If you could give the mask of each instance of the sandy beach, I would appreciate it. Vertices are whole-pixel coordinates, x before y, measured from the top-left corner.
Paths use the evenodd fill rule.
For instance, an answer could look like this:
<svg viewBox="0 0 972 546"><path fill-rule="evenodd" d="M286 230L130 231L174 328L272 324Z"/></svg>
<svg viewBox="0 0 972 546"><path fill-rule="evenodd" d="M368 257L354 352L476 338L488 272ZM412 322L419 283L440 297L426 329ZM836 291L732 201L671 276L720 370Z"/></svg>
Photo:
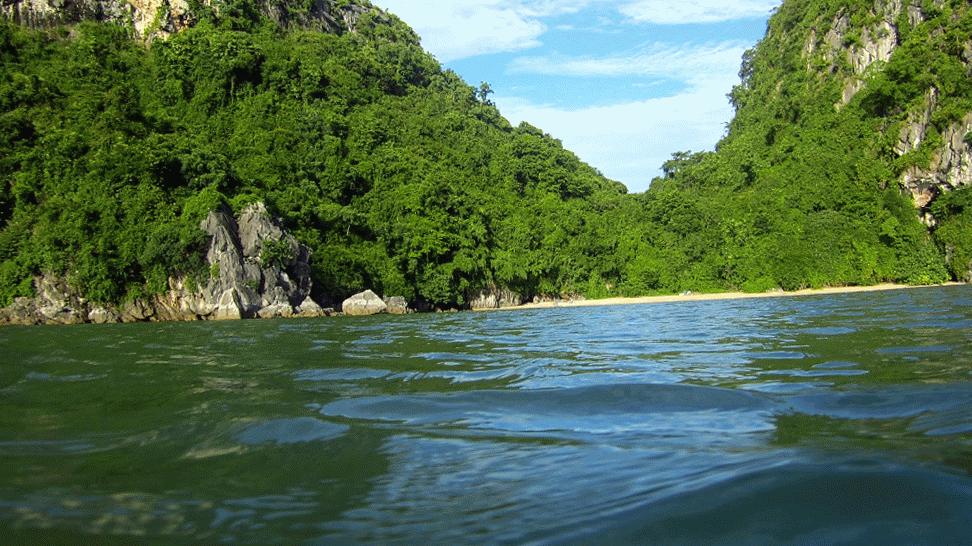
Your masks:
<svg viewBox="0 0 972 546"><path fill-rule="evenodd" d="M627 298L621 297L591 300L566 300L536 303L529 303L516 307L508 307L499 310L514 310L537 309L569 307L585 307L627 305L636 305L681 302L747 299L790 297L867 292L874 292L923 288L918 286L895 284L880 284L869 286L832 287L817 289L807 289L787 292L777 291L758 293L731 292L713 293L692 293L680 295L667 295L636 297ZM963 283L948 283L934 286L955 286Z"/></svg>

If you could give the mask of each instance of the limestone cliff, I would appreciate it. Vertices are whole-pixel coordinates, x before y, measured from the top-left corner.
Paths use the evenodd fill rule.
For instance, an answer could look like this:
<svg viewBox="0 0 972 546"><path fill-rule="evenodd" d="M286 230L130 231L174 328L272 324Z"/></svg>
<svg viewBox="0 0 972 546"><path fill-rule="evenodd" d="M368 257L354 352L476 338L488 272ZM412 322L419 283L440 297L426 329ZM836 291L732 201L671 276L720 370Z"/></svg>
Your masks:
<svg viewBox="0 0 972 546"><path fill-rule="evenodd" d="M35 28L90 20L130 25L137 37L147 40L166 37L196 23L200 16L199 10L210 9L218 13L225 4L219 0L204 0L194 3L183 0L4 0L0 6L0 15L21 24ZM306 9L293 9L285 2L262 0L258 5L262 14L284 27L298 27L334 33L352 32L356 31L360 15L370 12L381 18L385 15L365 2L348 3L331 0L313 0Z"/></svg>
<svg viewBox="0 0 972 546"><path fill-rule="evenodd" d="M930 10L938 10L946 4L946 0L875 0L872 7L863 14L863 24L854 25L849 8L841 8L826 26L826 31L812 29L804 44L803 53L808 71L818 70L819 65L813 61L820 58L825 59L823 74L833 74L842 79L842 92L836 105L838 109L846 106L873 81L874 73L882 70L902 44L904 34L926 23ZM930 204L942 193L972 184L972 145L968 136L972 130L972 112L942 127L936 125L935 120L940 104L941 90L930 86L921 103L910 107L904 119L894 130L899 137L893 147L895 156L900 157L921 151L923 146L935 146L928 151L929 161L904 168L899 177L900 186L911 194L922 219L928 226L934 227L936 222L929 211ZM962 45L961 59L972 79L972 40ZM941 34L945 29L935 28L931 34Z"/></svg>
<svg viewBox="0 0 972 546"><path fill-rule="evenodd" d="M843 90L838 106L846 106L864 86L869 69L881 69L884 63L890 60L900 43L901 31L900 25L905 24L914 27L924 22L926 17L921 0L876 0L867 14L868 22L861 26L854 26L848 8L841 8L821 36L814 28L804 43L804 56L808 62L808 69L812 69L812 58L816 55L822 55L828 62L827 72L834 73L845 63L851 70L845 78ZM932 0L932 6L941 6L945 0Z"/></svg>
<svg viewBox="0 0 972 546"><path fill-rule="evenodd" d="M972 132L972 111L961 120L947 126L941 136L942 144L933 154L931 161L927 166L913 166L906 169L901 176L901 183L912 195L925 223L931 227L936 224L936 220L928 210L932 202L944 192L951 191L964 186L972 186L972 149L968 137ZM930 132L928 114L930 108L923 111L917 118L911 116L901 129L900 145L895 151L900 155L918 150L925 136ZM929 91L930 105L936 92L934 89Z"/></svg>

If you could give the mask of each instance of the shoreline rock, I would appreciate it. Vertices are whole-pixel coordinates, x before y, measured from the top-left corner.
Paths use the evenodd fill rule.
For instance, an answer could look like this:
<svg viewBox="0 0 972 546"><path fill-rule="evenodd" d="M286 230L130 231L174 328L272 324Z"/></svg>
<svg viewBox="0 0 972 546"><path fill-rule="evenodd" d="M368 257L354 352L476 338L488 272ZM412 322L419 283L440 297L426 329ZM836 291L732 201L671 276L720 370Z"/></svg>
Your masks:
<svg viewBox="0 0 972 546"><path fill-rule="evenodd" d="M393 296L391 297L385 297L384 301L387 307L386 311L388 314L403 315L411 313L412 311L409 307L405 297Z"/></svg>
<svg viewBox="0 0 972 546"><path fill-rule="evenodd" d="M265 318L315 317L329 315L311 297L312 286L309 248L301 244L270 216L264 204L259 202L246 207L236 219L225 209L211 211L199 226L211 237L206 257L210 274L204 284L191 282L185 278L169 277L167 292L113 306L89 302L58 275L41 275L34 278L35 298L16 298L13 304L0 310L0 324L61 324L166 321L231 320L260 317Z"/></svg>
<svg viewBox="0 0 972 546"><path fill-rule="evenodd" d="M365 290L346 299L342 304L342 312L348 316L367 316L385 313L388 308L387 304L371 290Z"/></svg>
<svg viewBox="0 0 972 546"><path fill-rule="evenodd" d="M466 294L466 299L471 310L483 310L516 307L524 304L524 297L519 293L507 288L491 286L475 291L471 291Z"/></svg>

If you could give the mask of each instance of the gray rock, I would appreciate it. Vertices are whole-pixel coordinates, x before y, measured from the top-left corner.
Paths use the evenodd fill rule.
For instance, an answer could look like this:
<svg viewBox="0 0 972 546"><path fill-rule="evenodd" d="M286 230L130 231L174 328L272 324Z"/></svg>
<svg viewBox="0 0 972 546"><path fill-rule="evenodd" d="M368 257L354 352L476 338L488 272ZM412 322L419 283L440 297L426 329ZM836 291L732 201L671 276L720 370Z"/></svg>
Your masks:
<svg viewBox="0 0 972 546"><path fill-rule="evenodd" d="M0 16L31 27L41 28L61 23L69 24L87 20L111 22L134 29L135 35L145 40L163 39L192 26L199 20L194 2L183 0L4 0L0 5ZM356 32L360 15L371 12L372 17L387 20L388 16L379 10L354 4L344 5L333 0L314 0L299 9L291 9L287 3L264 0L256 3L255 7L265 16L283 27L296 27L331 33ZM219 10L219 4L209 0L202 0L197 4L202 8L211 7Z"/></svg>
<svg viewBox="0 0 972 546"><path fill-rule="evenodd" d="M901 129L898 142L895 146L895 150L898 156L917 150L926 137L930 126L932 116L938 105L939 92L936 87L931 87L925 94L924 108L910 114Z"/></svg>
<svg viewBox="0 0 972 546"><path fill-rule="evenodd" d="M33 298L19 297L9 306L0 312L0 323L21 324L76 324L85 322L88 312L88 303L61 278L46 275L33 278L35 296Z"/></svg>
<svg viewBox="0 0 972 546"><path fill-rule="evenodd" d="M213 304L229 290L236 291L241 316L280 316L285 306L291 308L308 297L312 287L309 262L311 252L274 222L263 203L255 203L245 208L237 222L224 210L210 212L200 227L212 237L207 257L211 271L211 277L200 295L203 301ZM288 258L281 263L263 263L263 250L272 241L278 249L281 245L287 250ZM212 317L219 310L209 312L199 314Z"/></svg>
<svg viewBox="0 0 972 546"><path fill-rule="evenodd" d="M293 307L285 303L278 303L267 306L261 309L257 312L257 317L267 319L278 318L289 318L295 315Z"/></svg>
<svg viewBox="0 0 972 546"><path fill-rule="evenodd" d="M328 315L327 314L324 309L308 296L299 306L297 310L296 316L303 318L315 318Z"/></svg>
<svg viewBox="0 0 972 546"><path fill-rule="evenodd" d="M90 323L100 324L115 323L120 321L118 314L111 310L103 307L94 307L88 314L87 318Z"/></svg>
<svg viewBox="0 0 972 546"><path fill-rule="evenodd" d="M403 315L409 313L409 309L408 304L404 297L396 296L383 298L387 308L386 311L390 314Z"/></svg>
<svg viewBox="0 0 972 546"><path fill-rule="evenodd" d="M69 312L69 309L62 305L54 304L38 307L37 311L44 319L51 320L55 320L58 316Z"/></svg>
<svg viewBox="0 0 972 546"><path fill-rule="evenodd" d="M244 256L250 258L259 258L266 241L284 241L296 254L296 241L289 237L285 237L283 230L273 223L265 206L261 201L248 206L241 214L238 222L241 247Z"/></svg>
<svg viewBox="0 0 972 546"><path fill-rule="evenodd" d="M383 300L370 290L366 290L347 299L342 304L342 310L345 315L354 316L365 316L378 314L386 312L387 306Z"/></svg>
<svg viewBox="0 0 972 546"><path fill-rule="evenodd" d="M0 310L0 324L12 324L27 325L37 323L36 311L33 298L17 297L11 305Z"/></svg>
<svg viewBox="0 0 972 546"><path fill-rule="evenodd" d="M808 70L812 69L812 57L818 54L819 49L830 64L830 72L834 70L845 62L852 68L853 73L844 83L841 99L835 106L840 108L849 104L856 94L864 88L867 74L874 67L880 68L882 63L889 61L899 43L899 29L896 25L906 6L899 0L875 2L869 13L873 21L863 28L853 26L848 9L842 9L836 14L818 49L816 41L816 33L813 33L814 43L804 45L804 56L808 62ZM922 15L909 6L907 13L912 24ZM849 37L854 31L859 31L858 39L848 46Z"/></svg>
<svg viewBox="0 0 972 546"><path fill-rule="evenodd" d="M167 280L170 287L168 291L155 297L152 302L154 309L154 320L163 321L190 321L197 320L200 315L211 313L215 305L206 305L203 299L187 289L183 280L171 278Z"/></svg>
<svg viewBox="0 0 972 546"><path fill-rule="evenodd" d="M128 323L149 320L154 314L154 308L141 299L126 303L120 308L120 314L122 322Z"/></svg>
<svg viewBox="0 0 972 546"><path fill-rule="evenodd" d="M470 292L465 295L470 308L474 310L479 310L494 309L519 306L523 303L523 299L522 295L506 288L502 288L493 286Z"/></svg>
<svg viewBox="0 0 972 546"><path fill-rule="evenodd" d="M920 210L922 220L931 227L936 225L937 221L928 210L936 198L943 193L962 187L972 185L972 146L964 139L972 130L972 112L961 120L947 127L942 133L943 145L933 157L928 168L913 167L906 169L901 175L901 185L912 193L916 207ZM899 153L908 150L903 143L911 145L911 135L924 131L924 126L920 129L911 127L910 123L927 126L928 122L923 119L911 119L902 130Z"/></svg>
<svg viewBox="0 0 972 546"><path fill-rule="evenodd" d="M238 292L234 289L228 289L220 297L217 303L216 308L211 317L214 320L237 320L242 319L244 315L242 305L240 301Z"/></svg>

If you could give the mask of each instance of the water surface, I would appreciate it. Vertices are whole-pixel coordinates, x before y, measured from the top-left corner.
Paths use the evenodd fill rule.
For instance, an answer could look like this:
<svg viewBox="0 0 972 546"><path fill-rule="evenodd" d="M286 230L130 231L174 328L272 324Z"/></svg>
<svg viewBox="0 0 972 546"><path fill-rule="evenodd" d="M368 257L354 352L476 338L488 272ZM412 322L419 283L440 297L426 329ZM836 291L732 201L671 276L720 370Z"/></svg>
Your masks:
<svg viewBox="0 0 972 546"><path fill-rule="evenodd" d="M0 328L0 536L7 542L99 541L241 543L611 543L971 543L972 502L972 286L843 295L461 314L284 321Z"/></svg>

